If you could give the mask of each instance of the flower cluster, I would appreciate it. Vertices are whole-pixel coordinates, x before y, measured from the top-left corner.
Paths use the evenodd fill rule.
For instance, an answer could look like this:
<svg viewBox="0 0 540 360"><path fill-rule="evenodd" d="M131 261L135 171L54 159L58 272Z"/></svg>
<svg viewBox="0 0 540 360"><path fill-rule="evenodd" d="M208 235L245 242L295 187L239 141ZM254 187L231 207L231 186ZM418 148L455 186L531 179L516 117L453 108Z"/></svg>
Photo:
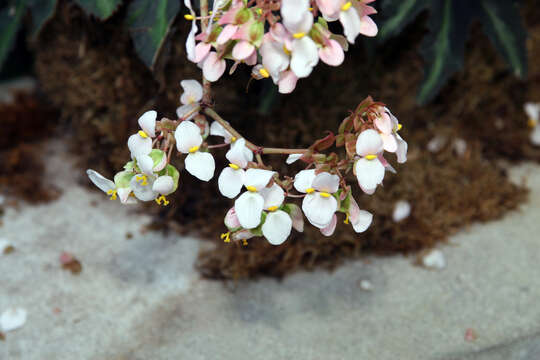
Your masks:
<svg viewBox="0 0 540 360"><path fill-rule="evenodd" d="M215 0L211 15L197 17L190 0L185 0L185 5L191 12L184 17L192 22L192 27L186 42L186 51L189 60L198 64L207 80L211 82L217 81L226 70L226 58L234 61L231 74L241 62L253 67L252 73L254 78L258 79L271 77L274 83L278 85L280 93L290 93L295 89L298 79L308 77L320 60L331 66L340 66L344 60L344 53L348 48L348 43L354 43L358 35L375 36L378 30L377 26L369 16L376 13L375 9L367 4L375 0L282 0L278 2L271 0L246 1L242 0ZM328 22L339 21L342 25L344 36L329 31ZM198 34L197 20L205 22L205 30Z"/></svg>
<svg viewBox="0 0 540 360"><path fill-rule="evenodd" d="M219 173L218 186L221 195L234 200L234 205L225 216L224 222L228 231L221 236L224 241L246 240L256 236L264 236L272 245L279 245L287 239L293 229L302 233L304 226L304 217L324 235L331 236L337 226L339 212L344 215L344 223L350 224L357 233L365 231L371 224L372 214L358 206L348 181L353 177L365 194L373 194L383 181L386 171L396 172L384 157L385 153L396 153L398 163L406 162L407 144L398 133L402 126L394 115L382 104L367 98L341 123L337 135L330 133L306 149L280 149L259 147L249 142L208 106L200 102L202 97L202 87L196 80L184 80L181 84L184 90L180 100L182 104L177 110L178 120L163 118L158 122L156 111L147 111L138 120L141 129L129 137L128 144L132 159L110 181L93 170L87 171L90 180L113 200L119 199L124 205L141 201L153 201L166 206L170 201L165 197L177 190L179 183L179 171L171 164L174 148L183 159L183 166L188 173L203 181L211 181L215 172L215 161L211 151L216 148L228 148L225 156L229 164ZM264 163L262 155L288 154L287 165L300 160L306 167L293 176L281 176ZM210 145L210 138L221 138L219 143ZM295 199L302 199L301 207L294 203ZM336 148L336 152L324 153L332 147Z"/></svg>

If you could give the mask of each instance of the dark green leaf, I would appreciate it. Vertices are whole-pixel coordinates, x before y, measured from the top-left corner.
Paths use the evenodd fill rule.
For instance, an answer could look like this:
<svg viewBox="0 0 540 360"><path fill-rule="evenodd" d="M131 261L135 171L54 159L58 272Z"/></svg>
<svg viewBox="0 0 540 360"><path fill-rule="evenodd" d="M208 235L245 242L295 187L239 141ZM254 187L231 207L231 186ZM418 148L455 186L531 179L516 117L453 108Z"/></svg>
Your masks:
<svg viewBox="0 0 540 360"><path fill-rule="evenodd" d="M526 32L523 26L517 4L511 1L489 0L480 0L478 4L482 7L481 19L486 33L494 44L499 52L503 55L518 77L525 77L527 72Z"/></svg>
<svg viewBox="0 0 540 360"><path fill-rule="evenodd" d="M430 5L431 1L429 0L386 0L383 2L381 14L385 17L385 19L379 29L378 36L377 36L382 42L393 36L397 35L407 25L415 19L419 13L426 9Z"/></svg>
<svg viewBox="0 0 540 360"><path fill-rule="evenodd" d="M138 54L147 66L151 67L158 55L167 34L170 26L180 9L180 5L179 0L135 0L130 4L128 12L128 24Z"/></svg>
<svg viewBox="0 0 540 360"><path fill-rule="evenodd" d="M463 65L463 61L465 42L472 16L472 12L467 0L439 0L432 3L429 24L430 32L422 42L421 52L426 63L425 75L417 99L420 104L424 104L434 97L452 74L461 69Z"/></svg>
<svg viewBox="0 0 540 360"><path fill-rule="evenodd" d="M33 22L31 31L32 37L37 36L45 22L49 20L53 16L56 4L56 0L31 0L28 4L31 11L32 17Z"/></svg>
<svg viewBox="0 0 540 360"><path fill-rule="evenodd" d="M106 19L111 16L114 12L119 6L123 0L75 0L85 11L94 15L101 19Z"/></svg>
<svg viewBox="0 0 540 360"><path fill-rule="evenodd" d="M0 68L1 68L8 54L12 47L21 24L21 20L26 8L24 1L18 0L0 10Z"/></svg>

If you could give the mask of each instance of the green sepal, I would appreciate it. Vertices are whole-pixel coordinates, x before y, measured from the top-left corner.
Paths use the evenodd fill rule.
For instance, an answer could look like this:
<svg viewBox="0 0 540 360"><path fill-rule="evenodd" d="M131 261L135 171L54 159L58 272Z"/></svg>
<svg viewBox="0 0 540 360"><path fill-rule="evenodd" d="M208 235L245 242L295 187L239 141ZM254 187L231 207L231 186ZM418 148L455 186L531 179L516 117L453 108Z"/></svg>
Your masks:
<svg viewBox="0 0 540 360"><path fill-rule="evenodd" d="M251 42L254 46L259 47L262 43L262 41L264 33L264 26L262 22L255 22L250 26L249 31L249 38Z"/></svg>
<svg viewBox="0 0 540 360"><path fill-rule="evenodd" d="M117 188L126 188L130 186L130 182L132 178L135 174L133 171L121 171L114 176L114 182Z"/></svg>
<svg viewBox="0 0 540 360"><path fill-rule="evenodd" d="M135 160L133 160L128 162L124 165L124 167L123 168L128 171L133 171L135 169L136 165Z"/></svg>
<svg viewBox="0 0 540 360"><path fill-rule="evenodd" d="M322 26L326 29L328 30L328 24L327 22L323 17L319 17L317 22L316 25L318 24Z"/></svg>
<svg viewBox="0 0 540 360"><path fill-rule="evenodd" d="M252 13L249 9L245 8L241 9L243 10L238 11L238 12L235 17L235 23L238 25L244 24L248 22L252 18L253 14Z"/></svg>
<svg viewBox="0 0 540 360"><path fill-rule="evenodd" d="M153 162L153 168L154 168L162 162L164 157L166 157L166 153L164 151L157 149L152 149L149 155L152 158Z"/></svg>
<svg viewBox="0 0 540 360"><path fill-rule="evenodd" d="M345 198L346 199L343 199L339 205L338 210L340 212L344 213L348 213L350 207L351 201L351 193L349 190L349 192ZM340 189L337 194L339 193L338 197L339 196L341 195L342 189Z"/></svg>

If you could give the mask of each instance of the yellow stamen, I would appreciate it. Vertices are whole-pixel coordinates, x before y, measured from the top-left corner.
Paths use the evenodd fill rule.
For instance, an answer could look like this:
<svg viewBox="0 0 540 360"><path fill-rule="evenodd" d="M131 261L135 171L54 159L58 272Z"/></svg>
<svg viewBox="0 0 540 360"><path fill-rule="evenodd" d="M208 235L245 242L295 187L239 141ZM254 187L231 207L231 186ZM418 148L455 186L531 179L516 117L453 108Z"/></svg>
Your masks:
<svg viewBox="0 0 540 360"><path fill-rule="evenodd" d="M377 158L377 155L369 154L371 155L367 155L364 157L368 160L373 160Z"/></svg>
<svg viewBox="0 0 540 360"><path fill-rule="evenodd" d="M160 205L161 205L162 201L163 202L163 206L167 206L170 202L171 201L168 201L164 195L161 195L161 196L155 199L156 203Z"/></svg>
<svg viewBox="0 0 540 360"><path fill-rule="evenodd" d="M243 242L243 246L247 246L248 244L247 240L246 239L242 239Z"/></svg>
<svg viewBox="0 0 540 360"><path fill-rule="evenodd" d="M268 78L270 76L269 72L265 68L261 68L259 71L260 75L264 78Z"/></svg>
<svg viewBox="0 0 540 360"><path fill-rule="evenodd" d="M234 143L237 139L237 138L233 136L232 138L231 136L231 142Z"/></svg>
<svg viewBox="0 0 540 360"><path fill-rule="evenodd" d="M136 180L138 183L139 181L141 186L145 186L149 184L148 183L146 175L138 175L136 176Z"/></svg>
<svg viewBox="0 0 540 360"><path fill-rule="evenodd" d="M230 167L235 170L238 170L240 167L238 165L230 163L229 166Z"/></svg>
<svg viewBox="0 0 540 360"><path fill-rule="evenodd" d="M222 233L220 237L224 242L229 243L230 241L230 232L226 232L228 233Z"/></svg>
<svg viewBox="0 0 540 360"><path fill-rule="evenodd" d="M313 11L313 8L311 7L309 7L309 11Z"/></svg>
<svg viewBox="0 0 540 360"><path fill-rule="evenodd" d="M252 186L246 186L246 189L251 192L257 192L257 191L256 187Z"/></svg>
<svg viewBox="0 0 540 360"><path fill-rule="evenodd" d="M194 20L194 16L190 14L185 14L184 17L186 20Z"/></svg>
<svg viewBox="0 0 540 360"><path fill-rule="evenodd" d="M256 10L257 14L260 15L262 14L262 10L263 9L259 8L257 9Z"/></svg>
<svg viewBox="0 0 540 360"><path fill-rule="evenodd" d="M189 153L193 153L199 150L200 146L194 146L189 149Z"/></svg>
<svg viewBox="0 0 540 360"><path fill-rule="evenodd" d="M138 132L139 136L141 136L143 138L148 138L148 136L143 130L139 130Z"/></svg>
<svg viewBox="0 0 540 360"><path fill-rule="evenodd" d="M295 39L299 39L303 38L306 34L303 32L300 32L293 34L293 36Z"/></svg>
<svg viewBox="0 0 540 360"><path fill-rule="evenodd" d="M397 126L397 131L401 130L403 126L403 125L399 123Z"/></svg>
<svg viewBox="0 0 540 360"><path fill-rule="evenodd" d="M328 198L332 195L330 193L324 192L320 192L320 196L325 197L323 198Z"/></svg>
<svg viewBox="0 0 540 360"><path fill-rule="evenodd" d="M310 194L316 191L315 190L314 188L308 188L307 190L306 188L306 193L309 194Z"/></svg>
<svg viewBox="0 0 540 360"><path fill-rule="evenodd" d="M290 56L291 55L291 51L289 51L289 50L284 44L283 46L283 50L285 54Z"/></svg>
<svg viewBox="0 0 540 360"><path fill-rule="evenodd" d="M341 8L342 11L346 11L349 10L352 5L352 3L353 2L349 1L348 2L344 4Z"/></svg>
<svg viewBox="0 0 540 360"><path fill-rule="evenodd" d="M110 195L110 200L116 200L117 198L117 190L112 190L112 189L107 191L107 195Z"/></svg>
<svg viewBox="0 0 540 360"><path fill-rule="evenodd" d="M272 212L276 211L279 207L277 206L272 206L268 208L268 211Z"/></svg>
<svg viewBox="0 0 540 360"><path fill-rule="evenodd" d="M537 121L533 120L535 119L529 118L528 121L528 126L531 128L533 128L537 125Z"/></svg>
<svg viewBox="0 0 540 360"><path fill-rule="evenodd" d="M346 219L344 220L344 224L349 224L349 215L350 214L346 213Z"/></svg>

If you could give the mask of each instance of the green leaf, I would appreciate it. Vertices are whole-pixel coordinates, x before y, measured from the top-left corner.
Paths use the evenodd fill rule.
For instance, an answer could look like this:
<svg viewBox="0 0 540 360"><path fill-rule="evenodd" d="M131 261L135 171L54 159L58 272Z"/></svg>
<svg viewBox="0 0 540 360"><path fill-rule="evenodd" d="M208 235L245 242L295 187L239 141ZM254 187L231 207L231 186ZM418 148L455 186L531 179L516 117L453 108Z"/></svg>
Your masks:
<svg viewBox="0 0 540 360"><path fill-rule="evenodd" d="M92 14L101 19L107 19L112 15L122 2L122 0L75 0L85 11Z"/></svg>
<svg viewBox="0 0 540 360"><path fill-rule="evenodd" d="M25 2L22 0L18 0L7 6L0 11L0 68L1 68L8 54L12 47L18 31L20 27L22 18L26 8Z"/></svg>
<svg viewBox="0 0 540 360"><path fill-rule="evenodd" d="M387 0L383 2L381 14L386 17L382 24L379 28L378 37L380 41L384 41L391 37L396 35L403 30L403 28L415 19L419 13L426 9L430 5L431 1L427 0Z"/></svg>
<svg viewBox="0 0 540 360"><path fill-rule="evenodd" d="M434 2L431 7L431 14L429 22L430 32L422 42L421 52L426 62L426 66L424 78L417 99L420 104L424 104L434 98L451 75L461 69L463 65L463 61L465 42L472 16L471 7L466 3L470 0L439 0Z"/></svg>
<svg viewBox="0 0 540 360"><path fill-rule="evenodd" d="M51 19L54 14L56 6L56 0L29 0L28 5L31 11L33 23L32 24L31 35L35 38L39 33L46 22Z"/></svg>
<svg viewBox="0 0 540 360"><path fill-rule="evenodd" d="M170 26L180 9L180 4L178 0L135 0L129 5L127 22L134 42L137 53L147 66L152 67L162 47Z"/></svg>
<svg viewBox="0 0 540 360"><path fill-rule="evenodd" d="M516 3L512 1L488 0L480 0L479 5L483 10L480 17L486 33L497 49L504 57L518 77L525 77L527 73L526 31L522 23L518 7Z"/></svg>

